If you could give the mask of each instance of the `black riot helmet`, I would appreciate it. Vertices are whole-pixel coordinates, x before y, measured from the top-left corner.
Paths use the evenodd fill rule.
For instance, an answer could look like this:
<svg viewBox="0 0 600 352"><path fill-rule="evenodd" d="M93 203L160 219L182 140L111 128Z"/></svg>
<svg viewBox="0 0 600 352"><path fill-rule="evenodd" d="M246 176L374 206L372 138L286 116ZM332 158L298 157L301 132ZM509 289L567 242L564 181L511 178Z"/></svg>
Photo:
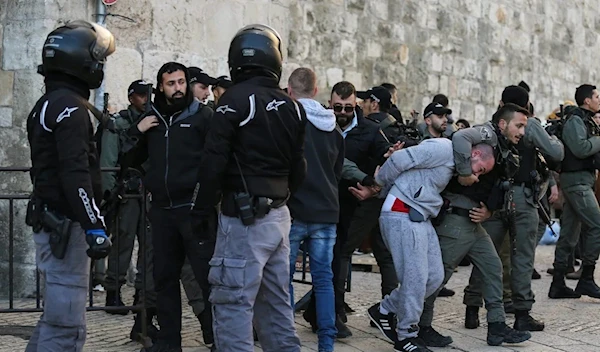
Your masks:
<svg viewBox="0 0 600 352"><path fill-rule="evenodd" d="M90 89L95 89L100 86L104 78L103 67L107 57L115 51L115 38L106 28L96 24L81 20L77 20L68 23L52 31L47 37L43 47L42 56L42 65L38 66L38 73L44 76L57 73L72 76L86 83Z"/></svg>
<svg viewBox="0 0 600 352"><path fill-rule="evenodd" d="M249 75L267 75L273 77L279 82L282 72L282 67L281 38L277 31L268 26L259 24L253 24L245 27L239 30L234 37L231 42L228 55L228 62L230 70L230 75L234 83L241 81L244 73L253 72Z"/></svg>

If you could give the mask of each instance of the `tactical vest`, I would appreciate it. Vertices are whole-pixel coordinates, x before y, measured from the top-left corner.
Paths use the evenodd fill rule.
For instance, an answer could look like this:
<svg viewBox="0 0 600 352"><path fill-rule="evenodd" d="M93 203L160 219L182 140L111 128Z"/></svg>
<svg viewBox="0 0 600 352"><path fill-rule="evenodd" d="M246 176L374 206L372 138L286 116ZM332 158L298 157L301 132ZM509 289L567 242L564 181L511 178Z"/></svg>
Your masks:
<svg viewBox="0 0 600 352"><path fill-rule="evenodd" d="M584 159L577 158L569 148L565 142L564 147L565 155L561 165L561 171L565 172L588 171L593 172L595 171L594 162L594 155ZM593 136L589 126L585 119L589 117L587 112L582 109L578 109L574 112L579 112L584 123L586 127L587 138L591 138Z"/></svg>
<svg viewBox="0 0 600 352"><path fill-rule="evenodd" d="M514 178L514 183L519 184L524 183L530 187L531 187L531 172L537 169L537 155L536 151L534 147L526 147L522 138L515 148L518 150L520 158L519 168Z"/></svg>

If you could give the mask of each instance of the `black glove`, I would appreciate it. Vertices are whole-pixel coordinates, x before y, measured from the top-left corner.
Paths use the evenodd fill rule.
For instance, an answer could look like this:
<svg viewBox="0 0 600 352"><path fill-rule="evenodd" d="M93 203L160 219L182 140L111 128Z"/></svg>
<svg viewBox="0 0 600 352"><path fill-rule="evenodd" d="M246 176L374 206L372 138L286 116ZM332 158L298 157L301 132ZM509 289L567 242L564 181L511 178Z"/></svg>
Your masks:
<svg viewBox="0 0 600 352"><path fill-rule="evenodd" d="M86 252L89 257L95 260L104 258L108 256L110 252L112 244L106 233L104 229L94 229L86 231L86 241L90 247Z"/></svg>
<svg viewBox="0 0 600 352"><path fill-rule="evenodd" d="M375 180L373 176L369 175L366 175L361 182L361 185L368 187L371 187L375 185Z"/></svg>

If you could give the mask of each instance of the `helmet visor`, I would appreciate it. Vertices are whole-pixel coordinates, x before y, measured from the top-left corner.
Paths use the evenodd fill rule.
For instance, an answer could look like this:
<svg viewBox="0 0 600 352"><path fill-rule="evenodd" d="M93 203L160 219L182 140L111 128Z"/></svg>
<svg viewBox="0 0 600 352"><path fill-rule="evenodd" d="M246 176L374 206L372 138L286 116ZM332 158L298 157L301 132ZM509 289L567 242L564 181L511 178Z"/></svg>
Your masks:
<svg viewBox="0 0 600 352"><path fill-rule="evenodd" d="M98 61L102 62L110 55L115 51L115 39L111 32L105 28L95 23L91 23L96 34L96 40L91 49L91 53L93 58Z"/></svg>

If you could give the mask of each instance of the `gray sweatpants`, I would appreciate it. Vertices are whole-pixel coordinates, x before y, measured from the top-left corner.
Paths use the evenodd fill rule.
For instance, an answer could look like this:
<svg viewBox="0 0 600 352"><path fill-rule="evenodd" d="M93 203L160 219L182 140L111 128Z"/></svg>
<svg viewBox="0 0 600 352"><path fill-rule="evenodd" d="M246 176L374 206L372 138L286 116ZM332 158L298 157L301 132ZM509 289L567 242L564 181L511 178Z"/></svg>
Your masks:
<svg viewBox="0 0 600 352"><path fill-rule="evenodd" d="M430 221L422 222L412 222L406 213L394 212L382 212L380 218L380 225L382 236L392 255L399 284L393 291L382 300L381 307L389 312L395 313L398 321L396 328L399 340L418 336L418 325L424 304L424 300L439 288L444 278L444 271L438 237Z"/></svg>
<svg viewBox="0 0 600 352"><path fill-rule="evenodd" d="M290 304L289 287L289 257L290 253L289 238L291 219L287 206L271 210L266 217L259 219L252 226L244 226L240 219L219 214L219 226L214 254L210 262L209 283L213 286L208 300L212 303L213 317L213 327L216 349L220 352L254 352L252 327L255 326L263 352L300 352L301 344L295 329L293 311Z"/></svg>
<svg viewBox="0 0 600 352"><path fill-rule="evenodd" d="M86 306L89 280L90 260L86 253L88 246L85 240L84 232L78 223L73 223L66 253L64 259L58 259L52 255L49 243L49 233L43 232L33 234L36 247L36 260L38 268L45 283L44 300L44 311L33 332L25 351L30 352L48 352L53 351L76 352L82 352L86 337Z"/></svg>

